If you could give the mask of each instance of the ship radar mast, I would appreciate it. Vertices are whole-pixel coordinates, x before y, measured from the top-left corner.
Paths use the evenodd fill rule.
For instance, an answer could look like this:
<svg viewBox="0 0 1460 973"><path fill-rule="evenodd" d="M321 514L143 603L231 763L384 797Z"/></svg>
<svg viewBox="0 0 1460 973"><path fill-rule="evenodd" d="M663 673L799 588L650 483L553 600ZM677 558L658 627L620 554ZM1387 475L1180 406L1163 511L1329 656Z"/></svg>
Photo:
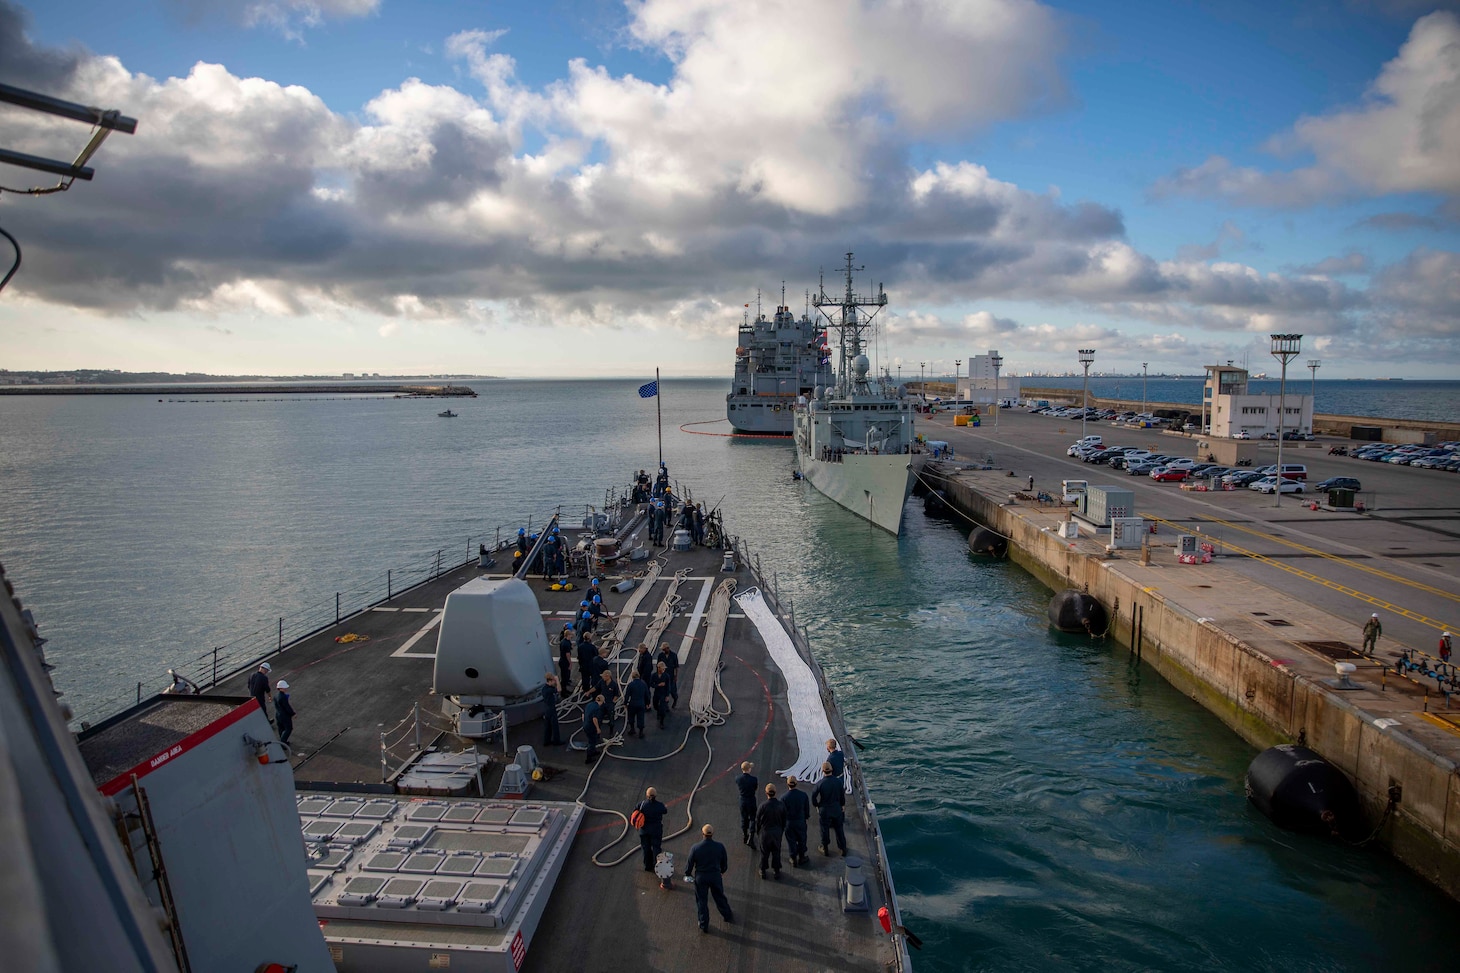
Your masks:
<svg viewBox="0 0 1460 973"><path fill-rule="evenodd" d="M826 295L823 273L818 294L812 297L812 303L839 333L839 343L836 397L848 398L860 395L871 396L873 392L868 377L870 362L866 354L867 342L865 335L873 326L873 320L888 301L880 283L874 296L860 296L853 289L853 274L866 268L853 266L853 252L847 252L844 270L845 289L840 301Z"/></svg>

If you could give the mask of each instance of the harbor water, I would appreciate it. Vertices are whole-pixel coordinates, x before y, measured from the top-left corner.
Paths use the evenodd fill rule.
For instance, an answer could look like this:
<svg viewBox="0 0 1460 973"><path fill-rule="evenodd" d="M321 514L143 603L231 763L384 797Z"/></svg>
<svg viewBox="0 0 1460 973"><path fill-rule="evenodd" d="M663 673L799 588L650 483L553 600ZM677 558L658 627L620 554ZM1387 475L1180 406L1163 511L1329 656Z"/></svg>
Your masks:
<svg viewBox="0 0 1460 973"><path fill-rule="evenodd" d="M1051 632L1044 617L1049 592L1012 564L971 558L961 525L925 519L914 501L900 539L875 529L795 480L789 442L687 434L679 424L723 418L725 381L664 381L664 454L673 475L711 506L723 502L730 531L743 536L807 627L856 738L882 818L907 925L925 942L913 961L917 970L1422 970L1450 965L1443 932L1457 908L1378 850L1349 848L1277 830L1245 803L1242 776L1254 752L1214 718L1116 647ZM332 610L336 593L362 599L442 556L453 562L560 502L570 521L632 471L656 462L655 406L626 381L477 383L481 398L452 404L459 418L438 418L439 402L386 399L90 396L0 399L0 556L22 600L36 613L64 700L92 717L129 702L139 679L154 687L168 666L192 663L217 646L270 637L278 618L309 619ZM307 699L295 738L308 746ZM692 428L727 432L724 422Z"/></svg>
<svg viewBox="0 0 1460 973"><path fill-rule="evenodd" d="M1460 422L1460 382L1447 380L1311 380L1307 369L1292 369L1288 372L1287 391L1290 395L1314 395L1317 413L1440 422ZM1201 406L1204 378L1200 376L1175 377L1151 375L1143 385L1141 376L1091 376L1088 389L1092 398L1112 398L1138 404L1144 396L1149 403L1168 403ZM1083 390L1083 376L1035 376L1021 379L1022 387ZM1251 380L1248 387L1253 394L1279 394L1281 381L1275 377Z"/></svg>

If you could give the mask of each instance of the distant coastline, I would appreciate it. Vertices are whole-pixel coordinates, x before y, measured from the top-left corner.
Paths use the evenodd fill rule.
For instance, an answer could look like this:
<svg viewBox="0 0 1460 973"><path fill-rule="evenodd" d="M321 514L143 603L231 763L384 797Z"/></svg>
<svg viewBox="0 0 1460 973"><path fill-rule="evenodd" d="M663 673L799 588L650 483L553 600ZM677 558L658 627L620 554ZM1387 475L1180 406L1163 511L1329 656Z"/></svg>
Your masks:
<svg viewBox="0 0 1460 973"><path fill-rule="evenodd" d="M377 373L346 373L335 375L268 376L260 375L215 375L204 373L136 372L109 369L78 369L58 371L0 369L0 387L27 386L127 386L251 384L339 383L384 382L397 383L450 382L495 380L500 376L456 374L392 375Z"/></svg>

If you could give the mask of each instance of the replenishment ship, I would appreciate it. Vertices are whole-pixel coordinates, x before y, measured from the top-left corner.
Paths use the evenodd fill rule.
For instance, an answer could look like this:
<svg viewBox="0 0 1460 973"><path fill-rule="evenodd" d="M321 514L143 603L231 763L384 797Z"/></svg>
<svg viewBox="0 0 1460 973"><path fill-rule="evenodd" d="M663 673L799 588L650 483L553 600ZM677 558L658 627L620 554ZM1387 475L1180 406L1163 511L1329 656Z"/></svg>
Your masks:
<svg viewBox="0 0 1460 973"><path fill-rule="evenodd" d="M895 534L900 532L904 505L912 485L916 439L913 405L883 378L871 378L867 337L877 313L888 303L881 286L871 298L855 294L853 285L853 253L846 254L845 291L838 299L827 296L823 285L812 301L839 336L835 384L821 387L797 404L794 414L794 436L800 472L817 490L852 512Z"/></svg>
<svg viewBox="0 0 1460 973"><path fill-rule="evenodd" d="M792 408L798 397L812 395L817 387L829 384L831 376L830 355L825 332L808 313L797 319L786 304L783 287L780 304L769 321L757 308L756 320L744 322L738 332L734 374L727 400L727 417L736 433L790 436L792 429Z"/></svg>

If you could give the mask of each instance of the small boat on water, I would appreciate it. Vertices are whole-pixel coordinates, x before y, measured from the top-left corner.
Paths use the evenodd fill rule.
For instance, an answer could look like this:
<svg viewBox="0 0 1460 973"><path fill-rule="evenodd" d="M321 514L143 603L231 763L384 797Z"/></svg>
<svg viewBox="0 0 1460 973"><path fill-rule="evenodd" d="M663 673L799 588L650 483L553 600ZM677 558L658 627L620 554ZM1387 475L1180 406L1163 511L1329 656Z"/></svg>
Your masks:
<svg viewBox="0 0 1460 973"><path fill-rule="evenodd" d="M459 414L449 409L438 413L438 417L449 418L458 417Z"/></svg>

